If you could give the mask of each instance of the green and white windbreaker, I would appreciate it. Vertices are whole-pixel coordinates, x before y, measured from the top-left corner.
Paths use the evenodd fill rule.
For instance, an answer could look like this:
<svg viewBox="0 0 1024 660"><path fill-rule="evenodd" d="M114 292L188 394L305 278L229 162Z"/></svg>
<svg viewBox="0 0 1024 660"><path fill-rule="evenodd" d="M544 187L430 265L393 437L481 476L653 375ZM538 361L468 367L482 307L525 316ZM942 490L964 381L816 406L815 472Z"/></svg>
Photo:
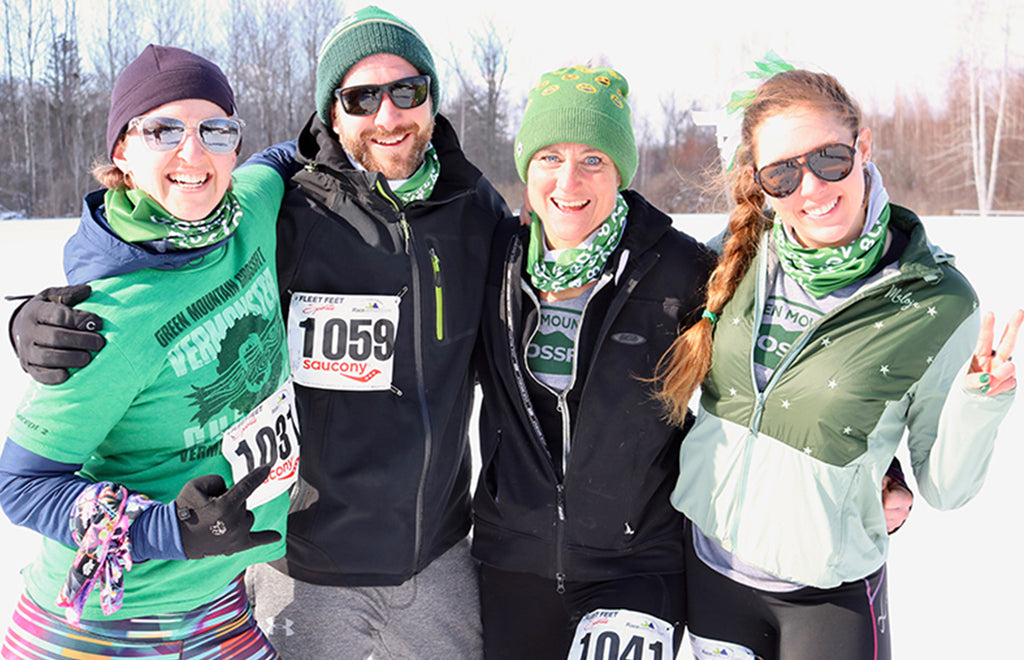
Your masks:
<svg viewBox="0 0 1024 660"><path fill-rule="evenodd" d="M911 237L896 274L870 283L799 336L760 393L754 378L754 342L763 312L770 274L765 259L757 257L716 323L711 369L704 382L696 424L685 438L680 453L680 476L670 500L705 534L746 563L788 581L826 589L868 575L885 563L888 539L880 494L882 480L906 428L912 465L921 495L933 506L944 510L962 505L980 490L998 427L1013 400L1012 392L991 397L961 386L977 337L980 317L975 292L945 254L927 242L923 226L911 211L892 205L890 224ZM769 248L770 232L765 232L761 254Z"/></svg>

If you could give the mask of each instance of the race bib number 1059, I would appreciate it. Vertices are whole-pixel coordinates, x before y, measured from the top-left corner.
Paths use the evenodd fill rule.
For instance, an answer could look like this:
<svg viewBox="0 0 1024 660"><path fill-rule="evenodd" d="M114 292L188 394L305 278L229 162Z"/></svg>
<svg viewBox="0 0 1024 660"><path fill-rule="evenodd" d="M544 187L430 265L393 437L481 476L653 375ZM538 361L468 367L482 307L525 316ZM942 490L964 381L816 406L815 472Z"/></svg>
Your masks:
<svg viewBox="0 0 1024 660"><path fill-rule="evenodd" d="M386 390L391 388L393 375L393 360L399 320L399 298L395 296L353 295L334 295L297 292L292 295L288 318L288 344L293 377L296 383L310 387L335 390Z"/></svg>

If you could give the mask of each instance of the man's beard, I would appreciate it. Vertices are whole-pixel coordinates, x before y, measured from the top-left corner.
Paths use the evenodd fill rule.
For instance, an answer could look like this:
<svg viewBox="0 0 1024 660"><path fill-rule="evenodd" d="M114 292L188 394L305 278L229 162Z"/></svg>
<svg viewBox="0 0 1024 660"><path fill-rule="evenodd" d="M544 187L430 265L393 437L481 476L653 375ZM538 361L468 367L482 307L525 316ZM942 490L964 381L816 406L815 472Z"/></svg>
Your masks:
<svg viewBox="0 0 1024 660"><path fill-rule="evenodd" d="M431 116L428 123L417 132L417 124L407 125L386 133L378 130L366 131L357 136L343 134L339 136L345 152L354 160L367 170L380 172L389 180L409 178L420 167L434 128L434 120ZM409 133L407 140L411 140L411 149L404 144L401 156L380 161L371 153L370 143L371 139L386 140L391 137L403 135Z"/></svg>

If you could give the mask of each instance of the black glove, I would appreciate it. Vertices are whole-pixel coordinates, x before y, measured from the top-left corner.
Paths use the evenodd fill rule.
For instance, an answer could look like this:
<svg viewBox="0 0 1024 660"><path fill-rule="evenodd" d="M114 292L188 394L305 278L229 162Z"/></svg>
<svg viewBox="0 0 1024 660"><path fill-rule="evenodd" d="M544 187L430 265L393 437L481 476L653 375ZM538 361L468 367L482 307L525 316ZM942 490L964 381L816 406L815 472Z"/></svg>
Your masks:
<svg viewBox="0 0 1024 660"><path fill-rule="evenodd" d="M95 314L73 309L72 306L88 298L92 287L81 285L47 288L21 305L12 315L9 328L11 341L23 369L35 380L44 384L57 384L69 379L68 369L85 367L92 359L91 351L99 351L105 344L104 338L98 333L102 328L102 319Z"/></svg>
<svg viewBox="0 0 1024 660"><path fill-rule="evenodd" d="M280 541L281 536L277 531L269 530L253 532L254 514L246 509L245 500L270 474L270 466L266 465L253 470L228 490L222 477L218 475L204 475L191 480L185 484L175 501L181 539L184 552L189 559L232 554L255 547Z"/></svg>

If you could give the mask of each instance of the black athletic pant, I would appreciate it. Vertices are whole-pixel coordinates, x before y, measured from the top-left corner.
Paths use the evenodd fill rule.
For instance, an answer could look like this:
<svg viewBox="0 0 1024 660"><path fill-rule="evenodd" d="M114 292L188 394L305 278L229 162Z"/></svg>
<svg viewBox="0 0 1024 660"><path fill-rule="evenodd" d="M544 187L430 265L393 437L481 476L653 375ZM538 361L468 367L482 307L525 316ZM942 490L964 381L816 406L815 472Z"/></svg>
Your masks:
<svg viewBox="0 0 1024 660"><path fill-rule="evenodd" d="M891 660L890 624L888 616L886 566L866 577L831 589L803 588L793 592L777 593L752 588L738 583L712 570L697 557L692 547L692 535L688 534L686 561L687 581L688 628L691 634L706 639L741 645L763 660Z"/></svg>
<svg viewBox="0 0 1024 660"><path fill-rule="evenodd" d="M565 593L557 593L555 580L526 573L509 572L482 565L480 577L481 615L483 622L485 660L546 660L565 660L578 623L589 612L600 609L626 609L648 614L675 625L675 651L680 644L685 624L685 573L634 576L601 582L565 582Z"/></svg>

